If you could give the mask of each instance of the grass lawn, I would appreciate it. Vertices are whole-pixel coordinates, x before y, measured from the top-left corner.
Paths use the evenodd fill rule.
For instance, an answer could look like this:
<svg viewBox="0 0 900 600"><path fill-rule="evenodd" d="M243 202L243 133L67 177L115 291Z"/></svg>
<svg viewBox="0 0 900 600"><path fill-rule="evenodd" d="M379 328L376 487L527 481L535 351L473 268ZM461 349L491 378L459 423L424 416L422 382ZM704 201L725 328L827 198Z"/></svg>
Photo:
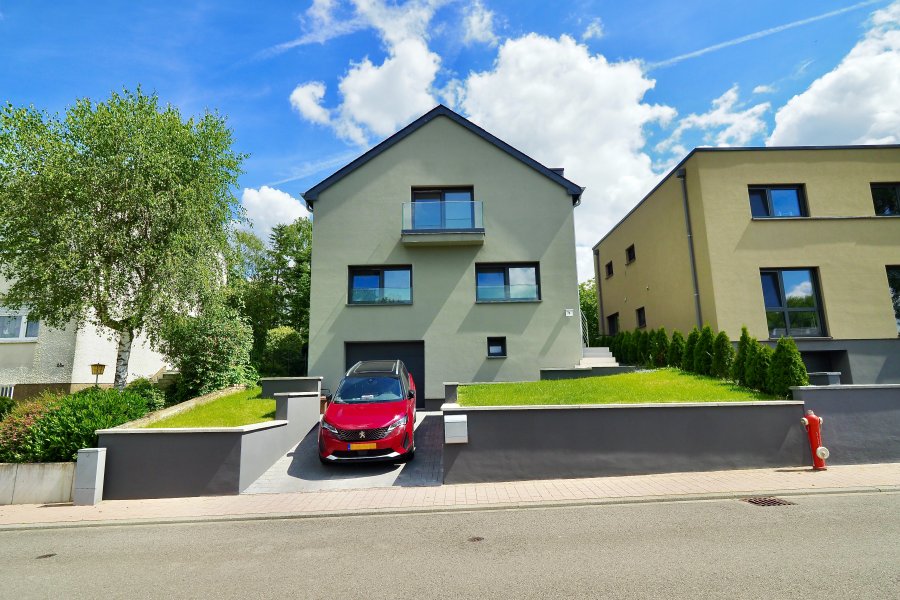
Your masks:
<svg viewBox="0 0 900 600"><path fill-rule="evenodd" d="M719 401L736 402L774 399L771 396L718 379L686 373L676 369L667 368L658 370L579 379L459 386L459 404L465 406L550 405L575 404L619 404L642 403L709 402Z"/></svg>
<svg viewBox="0 0 900 600"><path fill-rule="evenodd" d="M239 426L274 420L275 415L275 399L260 399L261 388L255 387L249 389L224 396L213 401L148 425L145 427L152 428L224 427Z"/></svg>

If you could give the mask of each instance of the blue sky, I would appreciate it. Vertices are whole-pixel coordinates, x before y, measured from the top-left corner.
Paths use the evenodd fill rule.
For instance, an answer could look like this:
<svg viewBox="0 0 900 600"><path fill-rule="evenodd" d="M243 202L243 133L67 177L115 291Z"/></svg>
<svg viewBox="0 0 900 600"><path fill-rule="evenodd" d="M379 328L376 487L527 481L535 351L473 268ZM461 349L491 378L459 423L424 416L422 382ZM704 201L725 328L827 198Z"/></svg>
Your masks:
<svg viewBox="0 0 900 600"><path fill-rule="evenodd" d="M566 167L568 176L589 189L576 215L581 279L590 275L586 252L685 152L698 145L833 144L900 141L900 2L815 0L735 2L646 0L635 4L605 0L558 3L499 0L415 0L403 2L368 0L156 2L140 3L72 1L50 5L0 1L0 100L61 112L77 97L105 98L113 90L141 85L190 115L213 108L228 116L239 150L250 154L239 191L258 232L264 235L273 224L305 213L298 194L438 102L444 102L545 164Z"/></svg>

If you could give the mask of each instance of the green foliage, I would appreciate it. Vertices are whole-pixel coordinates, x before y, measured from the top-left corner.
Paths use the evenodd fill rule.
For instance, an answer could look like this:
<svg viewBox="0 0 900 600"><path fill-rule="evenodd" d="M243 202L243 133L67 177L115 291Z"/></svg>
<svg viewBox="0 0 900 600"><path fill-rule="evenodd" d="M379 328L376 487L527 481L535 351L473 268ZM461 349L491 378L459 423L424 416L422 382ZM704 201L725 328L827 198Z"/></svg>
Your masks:
<svg viewBox="0 0 900 600"><path fill-rule="evenodd" d="M695 350L700 336L700 332L695 326L688 336L685 345L684 351L682 355L681 368L686 371L690 372L694 371L695 359Z"/></svg>
<svg viewBox="0 0 900 600"><path fill-rule="evenodd" d="M115 376L116 388L123 389L127 375L127 362L133 336L144 332L156 344L173 309L202 306L221 290L222 258L229 255L229 238L235 222L242 218L243 207L233 193L244 156L232 151L233 136L221 116L208 112L197 118L183 119L177 107L161 105L157 96L139 90L112 94L108 100L97 104L86 98L77 100L61 118L30 107L0 107L0 242L0 276L12 282L1 303L13 309L28 307L29 314L59 328L75 319L116 333L121 340Z"/></svg>
<svg viewBox="0 0 900 600"><path fill-rule="evenodd" d="M259 376L250 364L250 353L253 342L252 329L240 315L232 308L216 305L206 307L199 316L174 318L164 333L164 352L180 371L179 394L182 398L204 394L233 385L254 383Z"/></svg>
<svg viewBox="0 0 900 600"><path fill-rule="evenodd" d="M634 349L634 341L632 333L629 331L620 334L622 338L621 343L622 360L627 364L634 364L634 360L633 358L636 353Z"/></svg>
<svg viewBox="0 0 900 600"><path fill-rule="evenodd" d="M16 404L12 398L6 397L0 397L0 420L2 420L6 415L10 413Z"/></svg>
<svg viewBox="0 0 900 600"><path fill-rule="evenodd" d="M653 366L659 367L663 367L667 365L669 347L670 343L668 335L664 327L662 327L656 331L655 344L652 352Z"/></svg>
<svg viewBox="0 0 900 600"><path fill-rule="evenodd" d="M703 375L711 375L712 367L712 354L714 337L711 329L709 325L705 325L701 331L696 345L694 351L694 372Z"/></svg>
<svg viewBox="0 0 900 600"><path fill-rule="evenodd" d="M711 376L724 379L730 378L735 354L734 349L726 332L720 331L713 342Z"/></svg>
<svg viewBox="0 0 900 600"><path fill-rule="evenodd" d="M669 345L668 351L666 359L668 366L681 368L682 360L685 350L685 340L682 333L677 330L673 332L671 342Z"/></svg>
<svg viewBox="0 0 900 600"><path fill-rule="evenodd" d="M270 421L275 418L275 399L260 399L261 391L260 387L255 387L226 395L209 402L146 425L147 428L190 427L232 427Z"/></svg>
<svg viewBox="0 0 900 600"><path fill-rule="evenodd" d="M155 384L145 378L137 378L126 386L125 390L139 395L144 398L149 412L160 410L165 407L166 396L164 391Z"/></svg>
<svg viewBox="0 0 900 600"><path fill-rule="evenodd" d="M638 330L636 333L638 341L637 348L637 354L635 363L641 365L646 365L648 361L650 341L650 333L645 330Z"/></svg>
<svg viewBox="0 0 900 600"><path fill-rule="evenodd" d="M748 387L759 390L766 393L772 393L769 384L769 370L774 352L769 346L757 343L757 348L753 355L750 365L750 370L747 383Z"/></svg>
<svg viewBox="0 0 900 600"><path fill-rule="evenodd" d="M303 337L291 327L284 326L268 330L265 349L260 369L263 374L270 376L302 376L306 374L306 364L305 343Z"/></svg>
<svg viewBox="0 0 900 600"><path fill-rule="evenodd" d="M807 370L803 362L799 351L793 339L788 337L781 337L777 343L768 372L768 389L773 395L783 398L789 398L791 393L790 387L808 385L809 381Z"/></svg>
<svg viewBox="0 0 900 600"><path fill-rule="evenodd" d="M579 284L579 295L580 309L587 323L587 329L589 344L590 347L604 346L600 338L598 305L595 280L592 278Z"/></svg>
<svg viewBox="0 0 900 600"><path fill-rule="evenodd" d="M741 335L738 343L737 352L733 361L731 377L735 381L742 385L746 385L745 366L751 341L748 331L746 326L742 326Z"/></svg>
<svg viewBox="0 0 900 600"><path fill-rule="evenodd" d="M60 396L49 393L45 393L37 397L21 402L17 402L11 411L0 423L0 462L29 462L30 457L36 455L35 441L32 431L35 424L41 417L60 401Z"/></svg>
<svg viewBox="0 0 900 600"><path fill-rule="evenodd" d="M759 351L760 346L756 338L750 336L747 343L746 354L744 362L744 367L741 385L748 387L754 387L750 384L754 379L754 375L753 371L756 358L756 355Z"/></svg>

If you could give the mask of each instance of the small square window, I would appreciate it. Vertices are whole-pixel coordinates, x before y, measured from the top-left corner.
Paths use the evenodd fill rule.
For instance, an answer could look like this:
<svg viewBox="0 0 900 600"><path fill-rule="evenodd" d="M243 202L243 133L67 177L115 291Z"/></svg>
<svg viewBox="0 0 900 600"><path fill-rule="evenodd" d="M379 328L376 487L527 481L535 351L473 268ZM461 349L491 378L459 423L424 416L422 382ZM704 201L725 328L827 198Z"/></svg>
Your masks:
<svg viewBox="0 0 900 600"><path fill-rule="evenodd" d="M776 186L749 186L749 196L752 218L789 217L808 217L804 191L802 185L778 185Z"/></svg>
<svg viewBox="0 0 900 600"><path fill-rule="evenodd" d="M881 183L875 184L874 182L871 186L875 212L876 216L900 216L900 184L895 183L889 184Z"/></svg>
<svg viewBox="0 0 900 600"><path fill-rule="evenodd" d="M611 260L610 262L606 263L605 268L606 277L608 278L612 276L614 273L613 264Z"/></svg>
<svg viewBox="0 0 900 600"><path fill-rule="evenodd" d="M632 243L626 250L626 263L630 263L636 260L635 246Z"/></svg>
<svg viewBox="0 0 900 600"><path fill-rule="evenodd" d="M636 309L636 315L637 325L640 329L646 327L646 316L644 307L639 307L641 308Z"/></svg>
<svg viewBox="0 0 900 600"><path fill-rule="evenodd" d="M502 357L506 357L507 353L506 341L506 337L487 337L487 356L497 358Z"/></svg>

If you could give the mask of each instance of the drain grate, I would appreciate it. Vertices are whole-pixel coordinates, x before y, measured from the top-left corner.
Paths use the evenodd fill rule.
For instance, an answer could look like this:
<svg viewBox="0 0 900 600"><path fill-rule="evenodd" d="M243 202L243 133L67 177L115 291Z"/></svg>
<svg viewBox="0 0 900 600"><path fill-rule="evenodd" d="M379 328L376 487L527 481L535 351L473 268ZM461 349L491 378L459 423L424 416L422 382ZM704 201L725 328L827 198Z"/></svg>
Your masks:
<svg viewBox="0 0 900 600"><path fill-rule="evenodd" d="M795 503L776 497L752 497L743 499L742 501L758 506L766 507L795 505Z"/></svg>

